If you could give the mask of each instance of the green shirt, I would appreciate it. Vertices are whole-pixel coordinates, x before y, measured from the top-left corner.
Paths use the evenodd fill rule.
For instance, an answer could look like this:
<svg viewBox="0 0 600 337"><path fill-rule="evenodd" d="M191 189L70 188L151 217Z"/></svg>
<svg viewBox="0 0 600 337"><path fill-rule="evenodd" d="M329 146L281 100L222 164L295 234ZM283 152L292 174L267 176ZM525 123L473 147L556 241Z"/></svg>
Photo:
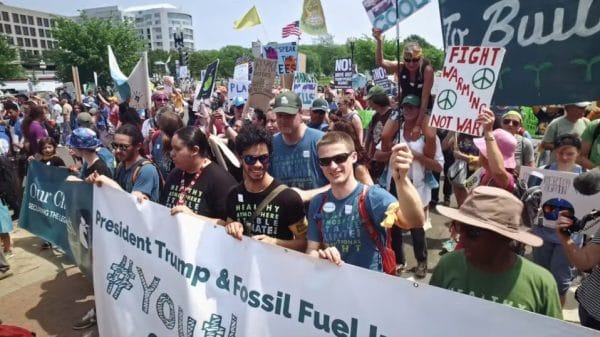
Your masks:
<svg viewBox="0 0 600 337"><path fill-rule="evenodd" d="M581 137L583 141L590 143L590 147L589 158L596 166L600 166L600 137L598 137L594 140L593 138L596 128L600 127L600 119L592 121L584 131Z"/></svg>
<svg viewBox="0 0 600 337"><path fill-rule="evenodd" d="M557 318L562 319L562 311L556 282L553 277L548 271L533 263L518 256L516 262L508 271L501 273L489 273L480 271L467 262L462 251L455 251L445 255L439 262L431 278L430 284L439 287L521 309Z"/></svg>

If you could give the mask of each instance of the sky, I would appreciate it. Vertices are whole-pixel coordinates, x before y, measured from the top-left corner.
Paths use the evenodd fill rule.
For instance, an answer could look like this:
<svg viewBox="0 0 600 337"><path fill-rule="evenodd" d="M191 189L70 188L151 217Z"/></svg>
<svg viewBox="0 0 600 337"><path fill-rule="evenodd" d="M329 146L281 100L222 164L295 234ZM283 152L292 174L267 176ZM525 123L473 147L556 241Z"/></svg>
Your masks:
<svg viewBox="0 0 600 337"><path fill-rule="evenodd" d="M81 9L118 5L123 8L134 6L161 3L170 3L191 14L193 19L195 46L195 50L218 49L227 45L238 45L250 48L252 42L258 39L264 43L272 41L283 42L295 41L295 37L281 39L281 29L286 25L300 18L303 0L218 0L214 1L202 0L123 0L111 2L111 0L89 0L83 1L61 0L3 0L4 4L17 7L21 7L68 16L76 16ZM371 36L371 24L360 0L321 0L329 33L333 35L335 43L345 43L349 37ZM434 0L400 24L400 39L416 33L438 48L442 48L443 43L438 2ZM233 21L240 18L255 4L263 24L240 31L233 30ZM300 44L313 44L313 36L303 34ZM387 39L395 39L395 29L391 28L385 35Z"/></svg>

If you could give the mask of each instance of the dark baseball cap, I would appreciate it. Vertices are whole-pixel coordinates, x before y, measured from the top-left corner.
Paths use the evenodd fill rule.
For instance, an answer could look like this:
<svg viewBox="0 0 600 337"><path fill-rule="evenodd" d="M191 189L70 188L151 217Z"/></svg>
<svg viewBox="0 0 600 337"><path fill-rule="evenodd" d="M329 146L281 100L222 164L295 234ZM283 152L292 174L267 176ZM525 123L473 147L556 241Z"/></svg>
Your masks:
<svg viewBox="0 0 600 337"><path fill-rule="evenodd" d="M301 100L298 95L291 91L287 91L278 95L275 99L274 104L273 112L278 113L297 114L301 108L302 104Z"/></svg>
<svg viewBox="0 0 600 337"><path fill-rule="evenodd" d="M328 112L329 110L329 105L327 101L321 98L318 98L313 101L311 108L312 111L319 111Z"/></svg>

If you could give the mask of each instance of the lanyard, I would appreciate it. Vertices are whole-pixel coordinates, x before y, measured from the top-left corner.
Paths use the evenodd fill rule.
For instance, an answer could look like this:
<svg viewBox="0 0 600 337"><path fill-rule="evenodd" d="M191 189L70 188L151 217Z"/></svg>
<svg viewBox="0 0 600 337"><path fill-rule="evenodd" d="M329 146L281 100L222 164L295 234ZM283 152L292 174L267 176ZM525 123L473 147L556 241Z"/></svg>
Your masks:
<svg viewBox="0 0 600 337"><path fill-rule="evenodd" d="M194 176L193 178L187 186L185 186L185 173L183 170L182 173L178 195L178 199L176 205L180 206L185 204L185 199L187 195L191 189L196 183L196 182L202 173L203 169L200 169Z"/></svg>

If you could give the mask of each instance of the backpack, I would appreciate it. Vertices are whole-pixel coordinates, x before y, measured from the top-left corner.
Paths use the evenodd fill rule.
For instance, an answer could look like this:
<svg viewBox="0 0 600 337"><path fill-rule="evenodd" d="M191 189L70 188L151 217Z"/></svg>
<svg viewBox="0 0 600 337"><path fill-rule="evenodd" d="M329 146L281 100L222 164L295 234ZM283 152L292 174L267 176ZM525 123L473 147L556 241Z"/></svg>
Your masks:
<svg viewBox="0 0 600 337"><path fill-rule="evenodd" d="M114 176L116 167L116 161L114 156L110 150L103 146L101 146L96 149L96 152L99 158L106 164L110 171L113 176Z"/></svg>
<svg viewBox="0 0 600 337"><path fill-rule="evenodd" d="M540 185L527 188L521 197L521 200L523 204L522 217L523 224L527 227L531 228L532 227L539 224L540 213L540 209L542 194L542 189Z"/></svg>
<svg viewBox="0 0 600 337"><path fill-rule="evenodd" d="M358 204L360 218L363 226L373 241L374 241L382 259L383 271L385 274L396 275L396 260L395 253L391 247L391 234L390 229L386 229L386 246L384 247L372 221L369 216L366 206L366 195L369 188L365 185L359 197ZM317 226L319 231L321 244L323 242L322 219L321 215L323 207L327 200L327 193L323 193L321 206L319 208L317 220Z"/></svg>
<svg viewBox="0 0 600 337"><path fill-rule="evenodd" d="M145 165L153 165L156 170L158 174L159 178L159 195L161 195L165 184L165 180L160 169L153 161L144 158L135 163L135 167L133 171L132 178L132 186L134 186L136 182L139 175L140 169ZM124 163L120 163L117 168L116 172L115 177L116 178L121 175L125 168Z"/></svg>

